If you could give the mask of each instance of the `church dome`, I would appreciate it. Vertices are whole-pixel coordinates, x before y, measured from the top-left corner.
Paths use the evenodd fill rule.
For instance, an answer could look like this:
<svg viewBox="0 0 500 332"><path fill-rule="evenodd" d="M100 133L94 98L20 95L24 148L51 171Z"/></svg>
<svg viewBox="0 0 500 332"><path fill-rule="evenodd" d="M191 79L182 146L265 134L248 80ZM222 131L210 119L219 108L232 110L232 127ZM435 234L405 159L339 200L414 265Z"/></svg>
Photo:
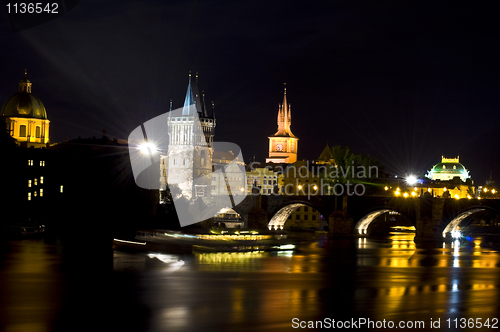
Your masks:
<svg viewBox="0 0 500 332"><path fill-rule="evenodd" d="M47 115L46 110L41 100L31 93L31 87L32 83L25 76L19 83L19 91L11 96L4 104L1 110L0 115L6 117L21 117L28 118L47 119Z"/></svg>
<svg viewBox="0 0 500 332"><path fill-rule="evenodd" d="M452 158L450 159L442 157L442 162L437 164L428 172L427 177L432 180L445 180L443 181L451 180L456 177L459 177L462 181L466 181L469 177L470 179L469 173L465 167L459 162L459 158Z"/></svg>

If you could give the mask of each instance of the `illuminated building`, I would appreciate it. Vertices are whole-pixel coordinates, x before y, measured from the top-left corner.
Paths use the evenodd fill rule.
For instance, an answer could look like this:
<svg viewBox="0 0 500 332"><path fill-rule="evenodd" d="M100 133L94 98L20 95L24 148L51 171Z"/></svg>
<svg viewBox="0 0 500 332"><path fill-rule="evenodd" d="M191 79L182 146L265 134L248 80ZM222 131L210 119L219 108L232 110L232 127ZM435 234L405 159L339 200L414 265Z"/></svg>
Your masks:
<svg viewBox="0 0 500 332"><path fill-rule="evenodd" d="M269 137L269 158L266 158L266 162L279 163L293 163L297 161L298 142L298 138L292 133L290 128L291 124L291 106L287 103L286 88L285 84L283 103L279 105L278 118L277 116L278 131L273 135Z"/></svg>
<svg viewBox="0 0 500 332"><path fill-rule="evenodd" d="M247 170L246 174L247 182L247 193L252 193L252 190L258 189L261 194L264 195L279 194L283 177L282 172L282 167L275 164L254 163L250 163L250 166Z"/></svg>
<svg viewBox="0 0 500 332"><path fill-rule="evenodd" d="M0 113L9 134L16 140L16 144L25 147L36 147L34 148L46 147L49 142L49 122L46 110L41 100L32 93L32 84L25 71L25 76L20 80L18 92L12 95L5 103L2 108Z"/></svg>
<svg viewBox="0 0 500 332"><path fill-rule="evenodd" d="M446 158L442 157L442 162L437 164L430 170L426 176L428 178L431 180L435 180L446 181L454 179L455 177L459 177L461 181L465 182L470 176L468 171L463 165L459 163L459 157L455 158Z"/></svg>
<svg viewBox="0 0 500 332"><path fill-rule="evenodd" d="M243 175L245 166L243 160L239 160L238 156L234 155L233 151L214 151L213 154L212 162L215 168L225 168L225 172L212 172L211 190L211 194L215 196L220 195L226 196L228 194L227 187L228 181L231 181L230 189L233 194L237 190L239 194L245 191ZM235 183L239 183L242 185L235 185Z"/></svg>
<svg viewBox="0 0 500 332"><path fill-rule="evenodd" d="M196 73L196 80L192 82L190 73L188 86L183 109L181 116L169 116L168 121L168 132L169 138L168 155L162 155L160 165L161 177L160 181L162 185L166 185L168 177L182 180L178 187L182 192L183 196L188 198L206 196L210 194L212 166L212 155L213 151L212 146L216 123L214 111L209 117L204 98L204 93L200 94L198 86L198 76ZM192 184L194 179L198 179L196 186ZM190 112L197 111L197 116ZM194 108L189 106L194 105Z"/></svg>
<svg viewBox="0 0 500 332"><path fill-rule="evenodd" d="M440 197L460 199L475 198L473 183L468 170L459 162L459 158L446 158L442 157L442 161L434 166L426 175L427 179L415 187L409 186L415 190L410 190L411 193L416 192L417 196L424 195L430 195L434 197Z"/></svg>

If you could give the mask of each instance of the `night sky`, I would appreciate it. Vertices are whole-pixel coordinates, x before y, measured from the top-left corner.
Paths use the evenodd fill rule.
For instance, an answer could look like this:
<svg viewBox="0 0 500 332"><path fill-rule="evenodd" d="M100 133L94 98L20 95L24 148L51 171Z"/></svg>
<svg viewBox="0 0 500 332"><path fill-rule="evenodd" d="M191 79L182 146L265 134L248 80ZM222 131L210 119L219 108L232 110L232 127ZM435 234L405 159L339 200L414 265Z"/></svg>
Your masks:
<svg viewBox="0 0 500 332"><path fill-rule="evenodd" d="M292 131L299 139L299 159L316 159L326 145L349 145L354 152L370 154L386 165L387 170L400 175L412 172L424 172L440 161L441 156L452 157L459 155L477 185L482 185L492 171L493 177L500 181L499 126L500 94L499 69L500 53L498 13L494 8L474 3L463 5L454 2L364 1L202 1L114 1L84 0L64 15L45 24L15 34L10 27L5 7L0 12L0 104L17 90L17 85L27 67L29 79L33 82L33 93L44 102L49 117L52 142L91 136L101 137L103 128L110 138L127 138L130 132L143 122L167 111L170 98L175 108L183 106L189 71L198 72L200 88L205 90L207 102L214 101L217 115L216 141L229 141L239 144L247 161L254 156L261 161L267 156L268 136L275 133L278 107L283 97L283 83L287 82L287 97L292 106Z"/></svg>

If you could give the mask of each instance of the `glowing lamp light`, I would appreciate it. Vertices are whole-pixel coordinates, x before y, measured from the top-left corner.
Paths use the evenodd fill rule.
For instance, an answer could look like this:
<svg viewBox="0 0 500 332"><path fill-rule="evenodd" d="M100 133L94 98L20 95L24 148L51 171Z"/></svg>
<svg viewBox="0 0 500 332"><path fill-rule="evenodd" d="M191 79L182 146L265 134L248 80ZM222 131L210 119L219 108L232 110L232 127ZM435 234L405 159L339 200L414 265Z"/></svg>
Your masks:
<svg viewBox="0 0 500 332"><path fill-rule="evenodd" d="M456 231L456 230L452 232L452 237L456 239L456 238L460 238L461 237L461 233L460 231Z"/></svg>
<svg viewBox="0 0 500 332"><path fill-rule="evenodd" d="M158 151L157 145L152 142L148 142L146 141L138 145L138 149L144 154L147 155L151 152L152 154L156 154Z"/></svg>
<svg viewBox="0 0 500 332"><path fill-rule="evenodd" d="M405 192L403 196L406 198L409 196L407 192Z"/></svg>
<svg viewBox="0 0 500 332"><path fill-rule="evenodd" d="M298 185L298 189L301 190L302 189L302 185Z"/></svg>
<svg viewBox="0 0 500 332"><path fill-rule="evenodd" d="M491 190L492 194L495 194L497 192L495 191L497 190L493 189Z"/></svg>
<svg viewBox="0 0 500 332"><path fill-rule="evenodd" d="M458 194L455 194L454 198L455 196L455 199L459 199L459 198Z"/></svg>
<svg viewBox="0 0 500 332"><path fill-rule="evenodd" d="M414 196L416 196L416 192L414 190L412 193L412 196L416 197Z"/></svg>
<svg viewBox="0 0 500 332"><path fill-rule="evenodd" d="M485 188L482 190L486 193L488 190L489 189Z"/></svg>
<svg viewBox="0 0 500 332"><path fill-rule="evenodd" d="M389 189L386 185L384 189L386 191Z"/></svg>
<svg viewBox="0 0 500 332"><path fill-rule="evenodd" d="M400 191L396 191L394 192L396 196L400 195Z"/></svg>
<svg viewBox="0 0 500 332"><path fill-rule="evenodd" d="M444 186L443 191L446 192L447 190L446 186L445 188Z"/></svg>
<svg viewBox="0 0 500 332"><path fill-rule="evenodd" d="M313 189L316 190L318 189L318 186L316 185L314 185Z"/></svg>
<svg viewBox="0 0 500 332"><path fill-rule="evenodd" d="M414 175L409 175L406 179L406 183L410 185L414 185L416 184L418 180L416 176Z"/></svg>

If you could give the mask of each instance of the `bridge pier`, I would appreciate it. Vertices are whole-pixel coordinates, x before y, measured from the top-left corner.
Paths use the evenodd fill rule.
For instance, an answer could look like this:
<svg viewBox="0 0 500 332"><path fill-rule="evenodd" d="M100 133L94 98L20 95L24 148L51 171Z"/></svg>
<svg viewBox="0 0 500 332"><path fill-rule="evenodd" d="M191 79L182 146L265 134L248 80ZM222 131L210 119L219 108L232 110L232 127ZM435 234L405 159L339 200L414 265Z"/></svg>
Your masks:
<svg viewBox="0 0 500 332"><path fill-rule="evenodd" d="M330 214L329 219L329 235L333 237L353 237L354 220L346 211L342 211L338 210Z"/></svg>
<svg viewBox="0 0 500 332"><path fill-rule="evenodd" d="M416 235L414 241L415 243L442 242L443 238L442 237L442 221L444 202L444 198L423 197L417 200L416 201Z"/></svg>

